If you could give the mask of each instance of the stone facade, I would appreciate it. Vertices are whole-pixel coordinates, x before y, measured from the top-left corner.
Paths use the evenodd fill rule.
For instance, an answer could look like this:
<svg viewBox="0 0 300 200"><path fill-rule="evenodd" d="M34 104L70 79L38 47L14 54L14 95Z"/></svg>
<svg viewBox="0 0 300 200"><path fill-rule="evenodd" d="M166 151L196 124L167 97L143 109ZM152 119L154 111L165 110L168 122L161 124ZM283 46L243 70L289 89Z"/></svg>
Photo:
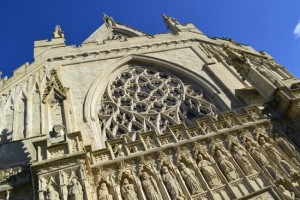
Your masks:
<svg viewBox="0 0 300 200"><path fill-rule="evenodd" d="M12 78L3 77L0 82L0 199L21 200L33 199L46 200L128 200L249 199L293 199L300 198L300 158L299 151L300 81L265 52L258 52L249 46L241 44L227 38L209 38L192 24L180 24L176 19L163 14L163 19L171 33L149 35L116 22L112 17L104 15L104 24L78 47L66 45L63 31L60 26L56 27L51 40L35 41L34 52L34 62L25 64L15 70Z"/></svg>

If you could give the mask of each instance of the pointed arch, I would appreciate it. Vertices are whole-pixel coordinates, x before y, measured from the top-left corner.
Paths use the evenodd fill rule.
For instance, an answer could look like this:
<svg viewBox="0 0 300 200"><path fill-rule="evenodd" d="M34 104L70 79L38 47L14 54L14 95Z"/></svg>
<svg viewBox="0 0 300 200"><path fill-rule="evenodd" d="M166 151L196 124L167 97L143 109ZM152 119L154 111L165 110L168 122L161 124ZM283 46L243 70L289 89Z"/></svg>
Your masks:
<svg viewBox="0 0 300 200"><path fill-rule="evenodd" d="M118 60L106 68L106 69L102 74L97 77L91 86L86 96L83 108L84 110L84 120L91 129L96 143L100 147L104 145L105 138L105 134L96 134L98 133L102 133L97 111L101 96L104 94L108 84L109 84L109 80L114 80L118 74L119 74L130 66L135 65L140 65L154 67L152 69L165 71L175 75L194 84L198 87L205 91L205 95L209 97L217 106L221 111L227 108L220 96L220 90L213 85L204 78L198 74L190 70L186 67L176 64L166 60L159 59L154 57L142 55L129 55Z"/></svg>
<svg viewBox="0 0 300 200"><path fill-rule="evenodd" d="M96 103L99 99L105 88L108 82L108 77L110 77L115 71L124 66L131 63L145 64L158 67L165 70L180 76L183 77L189 77L189 81L196 83L206 91L208 95L215 99L219 106L221 110L227 108L218 94L220 94L220 90L204 78L201 76L183 66L173 63L169 61L153 57L142 55L138 55L132 54L134 55L129 55L120 59L109 66L107 68L104 73L97 77L90 88L84 102L84 121L95 119L96 115L95 116Z"/></svg>

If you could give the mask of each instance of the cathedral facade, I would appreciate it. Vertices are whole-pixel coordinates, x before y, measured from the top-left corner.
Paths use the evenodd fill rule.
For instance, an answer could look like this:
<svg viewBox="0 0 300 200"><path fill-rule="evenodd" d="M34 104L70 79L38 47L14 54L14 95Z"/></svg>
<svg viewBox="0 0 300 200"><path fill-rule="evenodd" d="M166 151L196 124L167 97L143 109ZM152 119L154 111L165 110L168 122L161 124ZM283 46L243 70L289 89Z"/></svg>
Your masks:
<svg viewBox="0 0 300 200"><path fill-rule="evenodd" d="M214 199L218 200L241 199L300 199L300 123L300 81L264 51L257 52L250 46L238 43L228 38L212 38L207 36L191 23L182 24L170 16L163 15L163 19L170 32L162 34L150 35L117 22L111 17L104 14L104 24L99 28L78 47L66 45L63 31L60 26L56 26L51 40L34 41L34 62L25 64L15 70L11 78L3 77L0 81L0 199L12 200L191 200Z"/></svg>

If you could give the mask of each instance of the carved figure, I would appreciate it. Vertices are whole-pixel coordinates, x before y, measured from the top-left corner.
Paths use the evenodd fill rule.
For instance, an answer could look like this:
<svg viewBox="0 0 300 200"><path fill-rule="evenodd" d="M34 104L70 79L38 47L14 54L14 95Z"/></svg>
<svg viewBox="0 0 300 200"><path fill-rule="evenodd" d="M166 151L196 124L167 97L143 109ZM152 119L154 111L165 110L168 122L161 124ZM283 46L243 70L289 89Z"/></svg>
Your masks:
<svg viewBox="0 0 300 200"><path fill-rule="evenodd" d="M120 144L116 144L113 149L113 154L114 152L115 157L119 157L124 156L124 154L122 150L122 145Z"/></svg>
<svg viewBox="0 0 300 200"><path fill-rule="evenodd" d="M134 185L129 183L128 179L126 177L123 182L123 184L121 188L121 193L124 200L138 200L136 193L134 189Z"/></svg>
<svg viewBox="0 0 300 200"><path fill-rule="evenodd" d="M286 190L284 186L280 185L278 185L278 189L282 195L286 200L293 200L295 199L295 195L294 193L287 190L287 188Z"/></svg>
<svg viewBox="0 0 300 200"><path fill-rule="evenodd" d="M275 147L270 144L266 142L265 138L262 136L260 136L258 140L259 142L259 143L265 151L276 164L282 169L290 176L296 173L295 169L283 159L279 152L275 149Z"/></svg>
<svg viewBox="0 0 300 200"><path fill-rule="evenodd" d="M149 137L151 136L147 136L145 140L145 143L148 149L156 147L155 146L153 140Z"/></svg>
<svg viewBox="0 0 300 200"><path fill-rule="evenodd" d="M217 160L222 171L228 180L229 181L235 180L235 179L239 178L239 176L233 164L229 161L227 156L222 153L221 150L218 149L216 152Z"/></svg>
<svg viewBox="0 0 300 200"><path fill-rule="evenodd" d="M64 33L59 25L56 25L55 30L53 33L53 37L56 38L64 38Z"/></svg>
<svg viewBox="0 0 300 200"><path fill-rule="evenodd" d="M113 200L113 198L111 194L110 195L106 184L107 183L102 183L99 190L99 200Z"/></svg>
<svg viewBox="0 0 300 200"><path fill-rule="evenodd" d="M183 199L182 194L181 188L180 187L175 178L169 171L168 167L164 166L162 168L162 178L165 185L167 189L172 200L178 200Z"/></svg>
<svg viewBox="0 0 300 200"><path fill-rule="evenodd" d="M176 25L180 25L180 24L175 18L165 15L163 15L164 20L166 23L168 27L169 28Z"/></svg>
<svg viewBox="0 0 300 200"><path fill-rule="evenodd" d="M70 200L82 200L83 198L83 193L81 184L78 182L77 178L74 177L71 181L68 193L69 199Z"/></svg>
<svg viewBox="0 0 300 200"><path fill-rule="evenodd" d="M55 200L59 199L59 194L52 185L53 184L48 184L45 197L45 200Z"/></svg>
<svg viewBox="0 0 300 200"><path fill-rule="evenodd" d="M174 133L174 134L178 141L186 139L185 138L185 137L182 131L178 129L176 129Z"/></svg>
<svg viewBox="0 0 300 200"><path fill-rule="evenodd" d="M149 176L147 172L142 172L142 185L146 195L148 199L149 200L162 200L162 198L160 194L157 192L159 191L157 186L156 183L151 176Z"/></svg>
<svg viewBox="0 0 300 200"><path fill-rule="evenodd" d="M247 156L247 153L243 150L239 148L235 145L233 145L232 150L232 154L238 164L242 169L245 173L247 175L253 174L256 171L253 168L251 163Z"/></svg>
<svg viewBox="0 0 300 200"><path fill-rule="evenodd" d="M198 166L203 175L205 179L208 183L210 187L216 187L221 185L222 184L220 180L217 175L216 171L215 170L212 166L212 163L208 160L203 157L202 154L198 154Z"/></svg>
<svg viewBox="0 0 300 200"><path fill-rule="evenodd" d="M116 24L113 18L109 16L104 13L103 14L103 18L105 23L108 28L110 28L114 26L116 26Z"/></svg>
<svg viewBox="0 0 300 200"><path fill-rule="evenodd" d="M260 149L255 146L255 144L253 144L249 141L248 140L245 144L246 149L247 149L250 154L258 164L261 167L266 170L267 170L267 173L275 180L276 180L281 177L280 176L276 170L271 166L266 158L262 153Z"/></svg>
<svg viewBox="0 0 300 200"><path fill-rule="evenodd" d="M281 148L294 162L297 166L300 166L300 158L299 154L293 144L290 143L287 139L280 137L275 139L277 143Z"/></svg>
<svg viewBox="0 0 300 200"><path fill-rule="evenodd" d="M192 195L196 194L202 191L202 190L195 175L195 172L192 170L186 167L184 163L181 162L179 165L180 172L184 180Z"/></svg>

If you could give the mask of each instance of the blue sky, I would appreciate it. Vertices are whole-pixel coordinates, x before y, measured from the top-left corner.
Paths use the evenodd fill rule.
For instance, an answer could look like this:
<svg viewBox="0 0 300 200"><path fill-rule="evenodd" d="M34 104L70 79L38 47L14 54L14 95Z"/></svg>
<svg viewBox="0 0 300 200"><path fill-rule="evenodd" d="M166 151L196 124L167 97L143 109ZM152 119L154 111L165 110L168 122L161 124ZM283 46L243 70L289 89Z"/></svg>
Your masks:
<svg viewBox="0 0 300 200"><path fill-rule="evenodd" d="M298 77L300 77L300 24L297 29L296 26L300 19L300 0L283 1L275 0L253 0L249 1L233 0L228 1L220 0L171 0L167 1L159 0L144 1L140 0L55 0L48 1L44 0L1 0L0 5L0 22L1 26L0 37L0 70L5 75L11 76L12 71L24 63L33 61L33 41L44 39L51 39L55 25L60 24L65 33L67 44L72 45L79 45L103 23L102 14L104 12L111 16L117 21L150 34L154 34L168 32L161 17L163 13L170 15L178 19L181 23L192 22L203 32L208 36L227 37L239 42L250 45L257 50L264 50L274 57L277 62L281 64Z"/></svg>

